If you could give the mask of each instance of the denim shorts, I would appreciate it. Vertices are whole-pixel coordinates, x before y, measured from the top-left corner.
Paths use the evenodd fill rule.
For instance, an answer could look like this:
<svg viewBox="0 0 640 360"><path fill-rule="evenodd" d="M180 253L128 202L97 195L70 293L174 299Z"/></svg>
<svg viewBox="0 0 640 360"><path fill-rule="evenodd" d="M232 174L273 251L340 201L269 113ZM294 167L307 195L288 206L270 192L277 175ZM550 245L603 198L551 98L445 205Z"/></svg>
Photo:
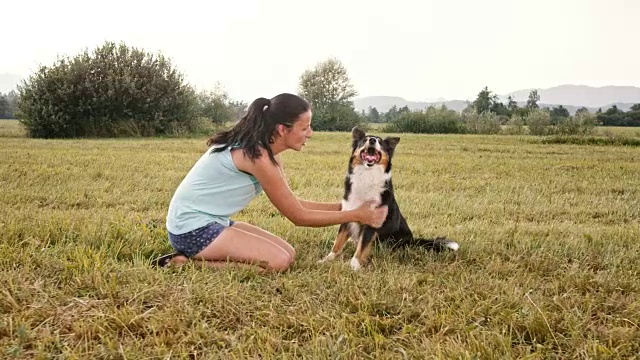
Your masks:
<svg viewBox="0 0 640 360"><path fill-rule="evenodd" d="M169 231L169 242L174 249L189 258L193 257L204 249L216 239L220 234L224 230L228 227L217 222L213 222L204 226L188 232L178 235L173 234ZM229 226L233 225L235 221L231 220Z"/></svg>

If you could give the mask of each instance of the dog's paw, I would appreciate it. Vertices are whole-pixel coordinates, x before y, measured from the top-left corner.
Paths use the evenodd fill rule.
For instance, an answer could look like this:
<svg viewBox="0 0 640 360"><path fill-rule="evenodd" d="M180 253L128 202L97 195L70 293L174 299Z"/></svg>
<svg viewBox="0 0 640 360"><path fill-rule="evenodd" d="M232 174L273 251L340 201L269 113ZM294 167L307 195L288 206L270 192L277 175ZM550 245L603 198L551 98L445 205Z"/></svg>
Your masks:
<svg viewBox="0 0 640 360"><path fill-rule="evenodd" d="M446 247L453 251L457 251L459 248L460 247L458 243L453 241L450 241L445 244Z"/></svg>
<svg viewBox="0 0 640 360"><path fill-rule="evenodd" d="M449 239L445 237L437 237L434 241L434 245L436 246L439 251L443 251L447 250L456 252L460 247L460 246L456 241Z"/></svg>
<svg viewBox="0 0 640 360"><path fill-rule="evenodd" d="M351 269L355 271L359 270L361 267L360 261L355 257L353 257L350 262Z"/></svg>
<svg viewBox="0 0 640 360"><path fill-rule="evenodd" d="M318 261L318 263L323 263L331 261L335 259L337 255L335 253L331 252L324 258Z"/></svg>

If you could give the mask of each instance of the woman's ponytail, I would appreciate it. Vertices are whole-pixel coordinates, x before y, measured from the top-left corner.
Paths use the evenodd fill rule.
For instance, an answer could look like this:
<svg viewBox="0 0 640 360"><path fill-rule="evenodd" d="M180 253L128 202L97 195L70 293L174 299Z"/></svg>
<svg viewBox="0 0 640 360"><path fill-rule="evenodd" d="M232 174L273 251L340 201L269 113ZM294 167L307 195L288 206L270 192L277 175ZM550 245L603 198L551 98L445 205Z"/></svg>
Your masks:
<svg viewBox="0 0 640 360"><path fill-rule="evenodd" d="M212 149L213 153L222 151L231 146L242 148L247 156L252 159L258 158L261 153L261 148L266 150L272 162L277 163L269 145L273 140L277 125L282 124L290 128L300 115L310 109L309 103L296 95L284 93L270 99L262 97L255 99L249 106L246 113L232 129L219 133L207 141L207 146L223 145Z"/></svg>

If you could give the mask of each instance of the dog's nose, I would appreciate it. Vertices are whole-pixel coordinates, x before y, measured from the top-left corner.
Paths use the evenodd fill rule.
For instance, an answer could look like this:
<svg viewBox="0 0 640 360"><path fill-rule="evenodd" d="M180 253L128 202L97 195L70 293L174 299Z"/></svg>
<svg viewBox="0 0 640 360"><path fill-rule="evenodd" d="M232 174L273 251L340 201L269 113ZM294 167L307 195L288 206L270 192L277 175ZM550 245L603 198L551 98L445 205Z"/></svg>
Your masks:
<svg viewBox="0 0 640 360"><path fill-rule="evenodd" d="M376 144L376 139L374 138L370 138L369 140L369 144L373 145Z"/></svg>

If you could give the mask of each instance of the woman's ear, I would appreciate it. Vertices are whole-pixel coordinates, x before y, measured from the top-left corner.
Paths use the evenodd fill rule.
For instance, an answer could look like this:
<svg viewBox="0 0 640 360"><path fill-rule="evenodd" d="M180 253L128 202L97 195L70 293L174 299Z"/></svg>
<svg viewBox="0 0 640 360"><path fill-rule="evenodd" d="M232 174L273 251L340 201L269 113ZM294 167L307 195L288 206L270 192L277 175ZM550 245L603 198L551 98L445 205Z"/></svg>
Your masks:
<svg viewBox="0 0 640 360"><path fill-rule="evenodd" d="M276 127L277 132L279 136L283 136L285 134L285 130L288 128L282 124L277 124Z"/></svg>

